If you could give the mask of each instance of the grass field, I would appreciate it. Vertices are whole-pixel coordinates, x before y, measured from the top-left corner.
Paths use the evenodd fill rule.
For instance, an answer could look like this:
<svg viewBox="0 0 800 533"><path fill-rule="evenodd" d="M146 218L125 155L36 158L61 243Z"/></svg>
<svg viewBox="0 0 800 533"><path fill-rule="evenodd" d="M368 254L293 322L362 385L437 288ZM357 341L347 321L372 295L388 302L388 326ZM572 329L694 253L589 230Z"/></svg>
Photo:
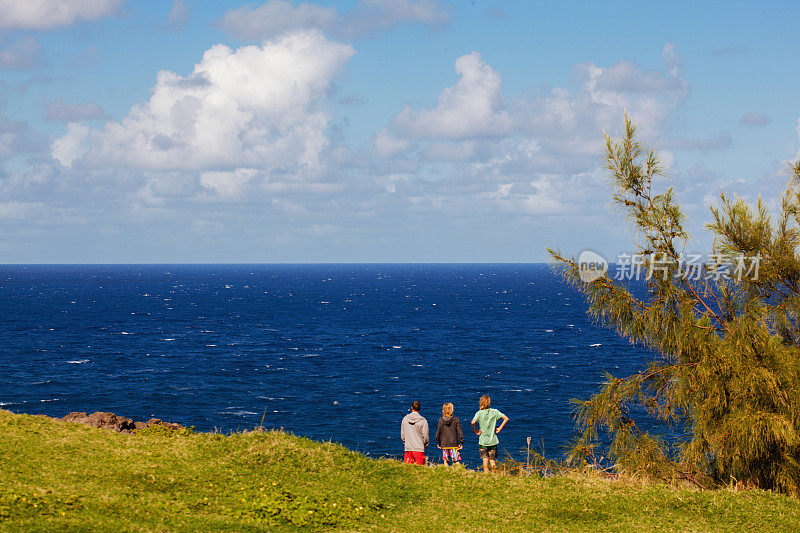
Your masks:
<svg viewBox="0 0 800 533"><path fill-rule="evenodd" d="M544 478L536 476L487 475L459 468L409 466L390 460L372 460L338 445L317 442L274 431L259 431L230 435L208 434L174 435L156 430L132 436L42 417L14 414L0 410L0 531L90 530L95 531L242 531L314 529L344 531L529 531L662 530L666 531L751 530L800 530L800 500L759 490L700 491L579 476Z"/></svg>

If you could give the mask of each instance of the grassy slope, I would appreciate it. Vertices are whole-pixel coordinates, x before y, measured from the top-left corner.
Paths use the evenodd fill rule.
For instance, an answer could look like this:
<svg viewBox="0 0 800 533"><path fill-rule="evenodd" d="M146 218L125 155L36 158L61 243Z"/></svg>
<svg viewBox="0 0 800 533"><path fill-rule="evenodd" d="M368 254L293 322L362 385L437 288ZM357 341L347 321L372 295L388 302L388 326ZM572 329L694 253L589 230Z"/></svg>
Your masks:
<svg viewBox="0 0 800 533"><path fill-rule="evenodd" d="M800 501L767 492L751 490L702 492L580 478L549 478L485 475L460 469L422 468L385 460L373 460L334 444L320 443L278 432L254 432L229 436L198 434L188 436L126 435L40 417L13 414L0 410L0 530L93 530L118 531L191 530L288 530L311 526L336 530L392 530L495 531L629 529L695 530L800 529Z"/></svg>

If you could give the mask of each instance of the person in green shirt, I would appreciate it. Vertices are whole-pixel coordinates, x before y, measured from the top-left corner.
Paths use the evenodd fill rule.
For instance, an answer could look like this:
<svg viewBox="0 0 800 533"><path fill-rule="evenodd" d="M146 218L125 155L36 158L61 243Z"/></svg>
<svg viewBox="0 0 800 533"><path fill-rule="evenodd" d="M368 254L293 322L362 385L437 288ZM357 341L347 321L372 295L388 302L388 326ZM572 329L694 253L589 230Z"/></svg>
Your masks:
<svg viewBox="0 0 800 533"><path fill-rule="evenodd" d="M474 416L471 422L472 429L475 434L479 436L479 453L483 463L484 472L489 472L490 465L493 471L496 467L497 447L499 441L496 435L500 432L509 420L507 416L496 409L491 408L491 398L487 395L482 395L479 401L479 409ZM497 421L503 419L502 425L496 427ZM476 421L479 427L476 430Z"/></svg>

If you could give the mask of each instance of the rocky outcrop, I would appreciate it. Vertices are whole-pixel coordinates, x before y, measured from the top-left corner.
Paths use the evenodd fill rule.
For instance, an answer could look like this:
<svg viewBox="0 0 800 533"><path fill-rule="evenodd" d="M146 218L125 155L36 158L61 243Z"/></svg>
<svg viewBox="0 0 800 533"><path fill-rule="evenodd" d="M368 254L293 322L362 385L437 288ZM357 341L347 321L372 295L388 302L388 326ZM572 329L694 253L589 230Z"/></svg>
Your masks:
<svg viewBox="0 0 800 533"><path fill-rule="evenodd" d="M172 430L179 430L183 428L183 426L177 423L165 422L159 419L151 418L145 423L147 427L155 425L160 425Z"/></svg>
<svg viewBox="0 0 800 533"><path fill-rule="evenodd" d="M116 415L110 412L98 412L88 415L84 412L72 412L61 418L61 420L89 425L94 427L103 428L126 434L132 433L135 430L145 429L152 426L158 425L173 431L183 429L181 425L176 423L164 422L159 419L152 418L146 422L136 422L128 418Z"/></svg>

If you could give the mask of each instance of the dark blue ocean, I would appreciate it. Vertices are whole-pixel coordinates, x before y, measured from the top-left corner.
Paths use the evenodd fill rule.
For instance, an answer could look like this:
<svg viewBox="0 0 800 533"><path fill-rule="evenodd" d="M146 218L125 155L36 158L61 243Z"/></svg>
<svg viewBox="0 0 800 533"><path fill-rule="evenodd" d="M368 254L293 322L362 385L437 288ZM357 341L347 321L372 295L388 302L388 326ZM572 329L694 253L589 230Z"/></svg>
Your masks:
<svg viewBox="0 0 800 533"><path fill-rule="evenodd" d="M337 441L370 456L400 456L399 424L414 399L421 401L433 435L443 402L452 402L465 430L464 458L477 464L477 438L467 429L481 394L491 395L493 405L512 419L500 437L500 449L520 459L527 437L549 456L560 457L575 433L570 398L590 396L607 372L622 376L640 369L649 355L589 320L583 299L542 264L478 264L256 265L0 266L0 407L16 412L62 416L72 411L110 411L138 420L156 417L209 431L248 430L261 423L315 439Z"/></svg>

